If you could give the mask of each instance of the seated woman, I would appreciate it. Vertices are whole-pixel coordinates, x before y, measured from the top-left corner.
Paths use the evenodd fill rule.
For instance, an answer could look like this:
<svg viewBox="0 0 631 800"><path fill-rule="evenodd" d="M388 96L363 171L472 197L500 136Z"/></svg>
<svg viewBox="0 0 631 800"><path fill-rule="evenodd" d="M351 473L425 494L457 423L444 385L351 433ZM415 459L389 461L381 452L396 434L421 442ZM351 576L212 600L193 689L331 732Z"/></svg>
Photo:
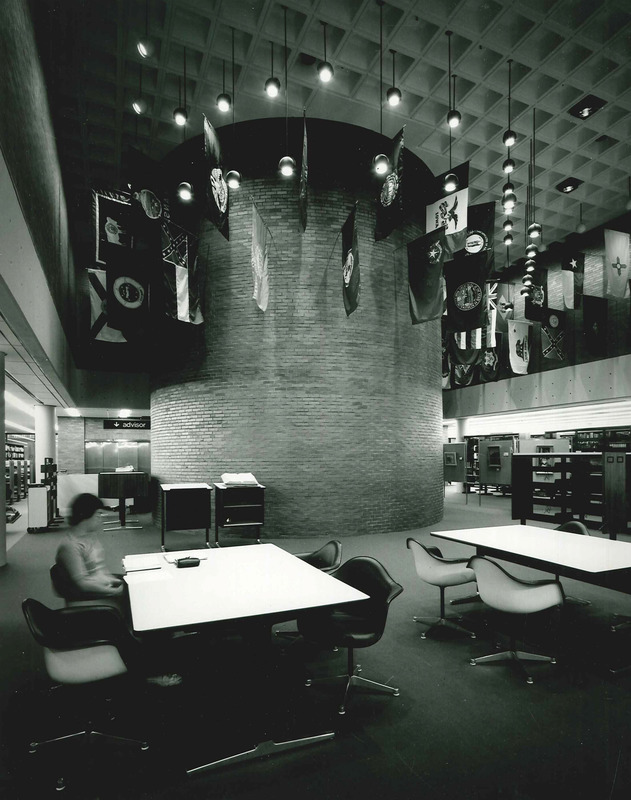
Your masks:
<svg viewBox="0 0 631 800"><path fill-rule="evenodd" d="M71 527L65 541L59 546L56 556L56 563L60 566L69 588L74 596L72 599L97 599L113 597L122 597L124 593L123 581L108 570L105 563L104 550L97 537L97 533L101 528L101 522L98 511L104 507L102 501L94 495L86 493L77 496L72 504L70 522ZM113 603L120 608L120 603Z"/></svg>
<svg viewBox="0 0 631 800"><path fill-rule="evenodd" d="M56 564L63 574L64 594L68 600L95 600L101 605L112 605L120 611L126 620L130 618L126 587L120 576L116 576L107 569L104 551L97 537L97 533L102 528L98 511L104 507L102 501L94 495L85 493L77 496L71 505L70 528L66 539L57 549ZM130 630L129 636L122 638L119 650L130 672L145 674L147 682L163 686L175 686L181 684L181 676L174 674L149 676L148 651L134 638ZM107 626L111 624L111 618L95 609L95 615L83 619L90 620L98 628L103 625L103 635L107 637Z"/></svg>

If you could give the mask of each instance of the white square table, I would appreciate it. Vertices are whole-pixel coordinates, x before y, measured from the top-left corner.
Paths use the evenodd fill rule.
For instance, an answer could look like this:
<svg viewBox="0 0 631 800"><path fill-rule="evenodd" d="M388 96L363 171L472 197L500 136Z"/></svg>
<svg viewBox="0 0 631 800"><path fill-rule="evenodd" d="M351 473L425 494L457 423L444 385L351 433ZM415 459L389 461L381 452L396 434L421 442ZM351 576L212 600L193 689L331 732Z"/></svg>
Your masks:
<svg viewBox="0 0 631 800"><path fill-rule="evenodd" d="M123 560L129 593L134 631L144 632L204 625L229 621L258 619L269 623L294 617L299 611L368 599L367 595L306 563L271 543L231 547L232 548L194 550L126 556ZM263 741L253 749L186 770L190 774L335 738L334 731L285 742ZM186 555L200 558L199 567L178 568L176 561Z"/></svg>

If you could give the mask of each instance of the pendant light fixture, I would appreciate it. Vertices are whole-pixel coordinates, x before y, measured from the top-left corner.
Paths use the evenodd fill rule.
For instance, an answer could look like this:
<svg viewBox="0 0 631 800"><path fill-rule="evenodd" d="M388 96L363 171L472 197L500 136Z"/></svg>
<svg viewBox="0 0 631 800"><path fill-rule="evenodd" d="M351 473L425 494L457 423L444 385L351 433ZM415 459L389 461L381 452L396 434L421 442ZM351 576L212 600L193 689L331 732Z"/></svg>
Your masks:
<svg viewBox="0 0 631 800"><path fill-rule="evenodd" d="M383 83L383 10L384 0L376 0L380 10L380 37L379 60L380 69L379 90L380 126L380 135L383 135L383 103L382 99ZM373 157L373 169L378 175L382 175L386 173L389 167L389 160L385 154L381 153Z"/></svg>
<svg viewBox="0 0 631 800"><path fill-rule="evenodd" d="M173 115L174 120L178 126L182 127L186 125L188 119L188 115L186 105L186 49L183 47L183 69L184 91L184 103L182 106L182 101L181 80L178 80L179 92L178 107L174 110Z"/></svg>
<svg viewBox="0 0 631 800"><path fill-rule="evenodd" d="M139 39L136 46L139 54L144 59L150 58L153 54L155 49L153 43L150 39L148 33L148 24L149 10L148 6L149 0L145 0L145 35Z"/></svg>
<svg viewBox="0 0 631 800"><path fill-rule="evenodd" d="M265 84L265 91L270 98L274 98L277 97L280 91L280 82L274 75L274 44L271 40L271 76L267 80Z"/></svg>
<svg viewBox="0 0 631 800"><path fill-rule="evenodd" d="M179 184L177 192L179 199L185 202L190 202L193 197L193 192L191 184L188 182L184 181Z"/></svg>
<svg viewBox="0 0 631 800"><path fill-rule="evenodd" d="M507 247L511 245L513 242L513 237L511 233L510 232L506 232L503 238L503 242Z"/></svg>
<svg viewBox="0 0 631 800"><path fill-rule="evenodd" d="M232 144L234 150L236 141L235 132L235 108L236 104L235 81L234 37L234 28L231 29L232 43L232 100ZM236 170L229 170L225 176L226 183L230 189L237 189L240 187L242 175Z"/></svg>
<svg viewBox="0 0 631 800"><path fill-rule="evenodd" d="M535 188L535 174L536 176L535 165L536 152L535 145L535 116L536 112L533 106L533 130L531 144L531 188L530 192L531 196L531 208L532 220L528 228L528 236L532 239L540 239L542 232L542 226L534 220L534 212L535 206L534 202Z"/></svg>
<svg viewBox="0 0 631 800"><path fill-rule="evenodd" d="M216 103L218 108L222 113L226 113L230 110L232 103L230 95L226 93L225 88L225 58L222 61L222 84L223 86L222 91L217 97Z"/></svg>
<svg viewBox="0 0 631 800"><path fill-rule="evenodd" d="M324 60L319 63L318 68L318 74L321 82L326 83L330 82L334 74L333 66L328 62L327 57L326 22L322 22L323 30L324 52Z"/></svg>
<svg viewBox="0 0 631 800"><path fill-rule="evenodd" d="M447 121L450 128L458 127L461 121L461 115L455 108L455 76L452 76L451 65L451 38L454 33L450 30L445 32L448 39L448 101L449 109L447 117ZM453 94L452 91L452 77L453 79Z"/></svg>
<svg viewBox="0 0 631 800"><path fill-rule="evenodd" d="M284 15L284 66L285 88L285 139L286 151L289 151L288 120L288 82L287 63L288 59L287 46L287 7L283 5ZM296 168L296 162L291 156L287 155L280 159L279 165L279 169L282 175L286 177L292 176Z"/></svg>
<svg viewBox="0 0 631 800"><path fill-rule="evenodd" d="M390 106L395 107L401 102L402 96L401 91L396 87L395 74L395 61L396 51L392 49L390 51L392 55L392 86L388 89L387 96L387 100Z"/></svg>
<svg viewBox="0 0 631 800"><path fill-rule="evenodd" d="M586 224L583 222L582 207L582 203L579 204L579 222L577 226L577 233L582 234L586 232L587 228Z"/></svg>
<svg viewBox="0 0 631 800"><path fill-rule="evenodd" d="M505 232L510 232L513 228L513 223L511 219L507 218L504 222L502 227Z"/></svg>
<svg viewBox="0 0 631 800"><path fill-rule="evenodd" d="M132 107L134 111L137 115L141 115L146 112L147 108L147 104L142 95L142 64L139 64L139 84L138 95L136 99L132 102Z"/></svg>
<svg viewBox="0 0 631 800"><path fill-rule="evenodd" d="M447 193L451 193L457 190L459 186L459 180L455 173L452 172L452 128L457 126L460 120L458 112L454 111L452 103L451 77L451 37L453 32L449 30L445 32L448 39L448 102L450 109L447 118L449 133L449 171L445 176L443 182L443 190ZM458 114L458 120L455 125L451 123L455 118L452 114Z"/></svg>
<svg viewBox="0 0 631 800"><path fill-rule="evenodd" d="M507 156L503 163L502 168L505 174L511 174L515 168L515 163L510 154L510 148L516 143L517 137L516 133L511 129L511 69L512 59L508 59L508 123L507 128L503 136L503 142L507 149Z"/></svg>

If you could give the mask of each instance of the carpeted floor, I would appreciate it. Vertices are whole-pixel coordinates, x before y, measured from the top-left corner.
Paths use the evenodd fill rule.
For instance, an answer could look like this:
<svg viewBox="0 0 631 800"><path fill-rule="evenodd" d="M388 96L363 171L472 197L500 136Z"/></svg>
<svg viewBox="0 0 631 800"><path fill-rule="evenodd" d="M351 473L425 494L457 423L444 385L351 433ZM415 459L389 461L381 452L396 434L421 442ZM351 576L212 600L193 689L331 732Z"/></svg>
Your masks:
<svg viewBox="0 0 631 800"><path fill-rule="evenodd" d="M93 747L89 757L67 743L29 756L26 745L31 739L72 730L76 710L61 690L50 691L38 646L30 636L19 608L26 595L58 608L63 603L52 594L48 573L64 529L23 537L10 549L8 566L0 572L0 701L2 710L4 771L0 783L1 798L64 796L86 800L128 800L142 798L221 798L240 800L259 798L425 798L429 800L537 800L567 796L589 800L626 800L631 789L631 672L611 679L608 666L631 663L631 632L609 633L613 612L631 613L629 596L566 580L566 591L593 601L589 607L568 606L560 622L551 625L547 616L529 624L528 642L559 651L558 665L534 665L535 684L528 687L518 673L506 665L470 667L469 658L492 651L495 638L490 632L504 623L478 602L455 607L480 634L475 641L447 631L423 641L413 615L433 616L438 611L438 590L419 581L405 543L408 535L429 544L430 529L344 538L344 558L368 554L380 560L405 590L392 604L385 635L378 644L359 653L365 676L399 686L399 698L365 693L354 694L344 718L337 715L337 686L304 688L304 674L334 674L345 667L345 653L320 653L301 641L291 644L278 638L264 660L237 634L191 636L174 643L164 656L185 675L184 686L174 689L141 688L123 682L114 695L117 713L111 730L149 739L152 747L145 753L125 748ZM491 496L468 498L448 486L444 518L433 530L504 524L510 521L510 498ZM185 769L250 747L264 739L287 739L335 729L336 739L307 748L187 777ZM103 542L113 569L120 569L120 558L127 553L159 550L160 533L143 517L144 530L103 533ZM320 540L270 540L293 552L315 548L327 540L325 531ZM170 533L170 548L200 546L202 536ZM471 555L470 548L435 541L448 556ZM54 791L55 777L61 770L67 778L67 789L59 795ZM541 574L507 563L513 575L541 578ZM449 598L470 594L470 586L453 588ZM225 544L247 544L246 537L224 536Z"/></svg>

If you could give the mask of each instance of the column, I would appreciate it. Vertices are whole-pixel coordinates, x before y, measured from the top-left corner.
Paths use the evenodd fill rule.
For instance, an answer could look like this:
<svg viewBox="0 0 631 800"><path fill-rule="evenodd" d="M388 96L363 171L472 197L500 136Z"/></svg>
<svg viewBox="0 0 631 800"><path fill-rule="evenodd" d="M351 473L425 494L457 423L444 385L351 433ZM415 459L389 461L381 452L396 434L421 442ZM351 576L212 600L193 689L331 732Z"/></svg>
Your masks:
<svg viewBox="0 0 631 800"><path fill-rule="evenodd" d="M0 490L0 567L5 566L7 562L6 533L6 489ZM5 399L4 395L5 387L5 353L0 351L0 437L3 445L6 441L5 418Z"/></svg>
<svg viewBox="0 0 631 800"><path fill-rule="evenodd" d="M42 479L41 467L44 463L44 458L52 458L54 463L56 463L56 435L55 431L56 419L56 409L54 406L36 405L34 409L35 447L35 483L41 483Z"/></svg>

